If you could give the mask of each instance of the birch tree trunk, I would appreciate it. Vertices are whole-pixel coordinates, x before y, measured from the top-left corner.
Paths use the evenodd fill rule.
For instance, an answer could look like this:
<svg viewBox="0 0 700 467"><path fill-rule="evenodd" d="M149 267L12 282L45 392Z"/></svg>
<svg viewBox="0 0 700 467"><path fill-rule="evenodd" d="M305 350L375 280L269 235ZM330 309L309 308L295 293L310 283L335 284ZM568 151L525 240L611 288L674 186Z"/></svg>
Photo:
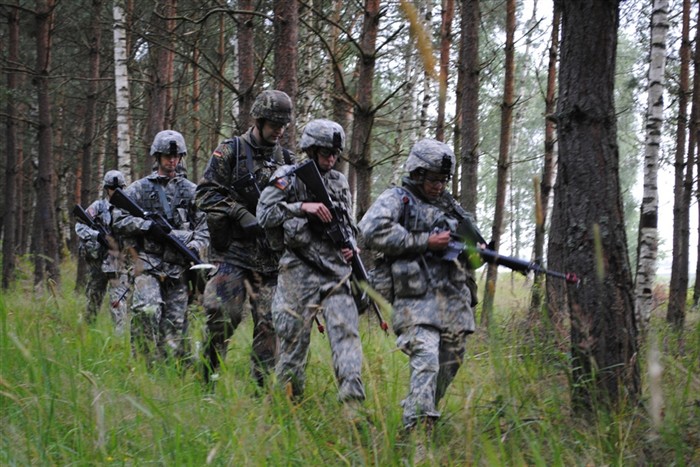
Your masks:
<svg viewBox="0 0 700 467"><path fill-rule="evenodd" d="M503 101L501 107L501 128L499 150L499 156L497 168L497 182L495 212L492 227L491 241L494 249L498 250L500 246L501 230L503 226L507 183L510 166L510 148L512 128L514 97L515 64L514 51L514 38L516 25L515 14L515 0L507 0L506 7L505 73ZM488 264L484 298L481 317L481 325L487 328L492 314L497 280L498 268L497 264Z"/></svg>
<svg viewBox="0 0 700 467"><path fill-rule="evenodd" d="M553 8L552 31L550 41L546 96L545 97L545 120L544 159L537 206L535 235L533 251L535 259L544 258L545 229L548 215L548 210L555 169L555 123L552 117L556 108L556 89L557 67L561 13L555 3ZM542 301L542 285L545 278L541 275L536 275L533 282L530 306L530 319L534 321L538 317ZM554 324L559 320L550 314L550 318Z"/></svg>
<svg viewBox="0 0 700 467"><path fill-rule="evenodd" d="M127 65L128 61L128 51L126 17L123 5L123 0L114 0L113 11L114 66L115 86L115 102L117 131L117 154L118 168L123 174L128 184L132 180L130 110L130 94Z"/></svg>
<svg viewBox="0 0 700 467"><path fill-rule="evenodd" d="M663 95L665 83L664 79L666 56L666 34L669 28L668 17L668 0L654 0L651 22L650 64L648 74L648 93L644 169L644 192L641 206L635 292L635 311L638 329L642 334L647 327L652 309L652 295L656 272L658 245L658 168L663 122L663 110L664 104Z"/></svg>
<svg viewBox="0 0 700 467"><path fill-rule="evenodd" d="M688 208L684 201L685 197L685 173L689 168L686 159L686 135L688 122L687 113L687 97L689 93L689 69L691 54L691 45L689 37L691 0L683 0L682 33L680 52L680 72L678 84L678 116L677 120L674 181L673 232L672 263L671 278L669 288L669 299L666 318L669 323L683 323L685 315L687 286L688 282L688 231L689 227ZM688 143L688 154L692 153L693 138L691 133Z"/></svg>

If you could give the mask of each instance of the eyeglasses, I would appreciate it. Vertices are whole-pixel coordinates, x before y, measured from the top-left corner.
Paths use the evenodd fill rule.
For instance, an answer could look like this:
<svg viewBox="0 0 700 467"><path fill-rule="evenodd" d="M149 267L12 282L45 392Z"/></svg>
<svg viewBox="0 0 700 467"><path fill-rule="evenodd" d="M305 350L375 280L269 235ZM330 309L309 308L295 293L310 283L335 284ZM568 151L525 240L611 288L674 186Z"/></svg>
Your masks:
<svg viewBox="0 0 700 467"><path fill-rule="evenodd" d="M267 121L268 126L273 130L277 131L278 130L285 129L287 128L289 124L287 123L282 123L270 121Z"/></svg>
<svg viewBox="0 0 700 467"><path fill-rule="evenodd" d="M449 182L450 178L449 176L436 177L434 176L426 176L424 180L426 182L432 185L439 185L437 184L445 185Z"/></svg>
<svg viewBox="0 0 700 467"><path fill-rule="evenodd" d="M339 151L337 149L323 148L318 148L317 153L318 156L325 158L336 157L336 159L339 155Z"/></svg>

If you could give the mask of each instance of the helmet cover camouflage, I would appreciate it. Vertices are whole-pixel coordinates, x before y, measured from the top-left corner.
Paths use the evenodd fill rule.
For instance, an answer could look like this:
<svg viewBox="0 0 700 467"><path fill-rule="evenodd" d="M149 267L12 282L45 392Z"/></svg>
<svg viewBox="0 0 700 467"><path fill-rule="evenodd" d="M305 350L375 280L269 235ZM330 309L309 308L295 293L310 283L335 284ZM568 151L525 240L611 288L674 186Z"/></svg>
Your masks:
<svg viewBox="0 0 700 467"><path fill-rule="evenodd" d="M421 169L446 175L453 176L455 168L455 157L451 148L445 143L432 139L423 139L414 144L405 163L405 171L411 173L416 170Z"/></svg>
<svg viewBox="0 0 700 467"><path fill-rule="evenodd" d="M155 137L150 151L150 155L153 156L157 154L174 154L182 156L187 154L186 144L184 138L181 133L173 130L165 130L158 133Z"/></svg>
<svg viewBox="0 0 700 467"><path fill-rule="evenodd" d="M345 134L343 128L337 123L333 121L324 119L319 119L310 121L305 127L300 142L301 149L304 150L314 146L335 149L343 151L345 144Z"/></svg>
<svg viewBox="0 0 700 467"><path fill-rule="evenodd" d="M103 182L103 187L113 189L120 188L124 188L126 185L125 176L118 170L110 170L104 175Z"/></svg>
<svg viewBox="0 0 700 467"><path fill-rule="evenodd" d="M256 97L251 110L251 116L255 119L263 119L282 124L287 124L291 121L292 115L292 103L290 98L285 92L277 90L267 90L262 92Z"/></svg>

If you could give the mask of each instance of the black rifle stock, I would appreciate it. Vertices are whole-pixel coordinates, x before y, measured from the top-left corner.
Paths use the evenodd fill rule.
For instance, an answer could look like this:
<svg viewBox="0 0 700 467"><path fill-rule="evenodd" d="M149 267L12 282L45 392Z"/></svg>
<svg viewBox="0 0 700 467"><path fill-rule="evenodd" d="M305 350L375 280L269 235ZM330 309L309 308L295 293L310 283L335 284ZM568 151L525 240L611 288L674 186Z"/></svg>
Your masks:
<svg viewBox="0 0 700 467"><path fill-rule="evenodd" d="M348 248L352 249L354 253L351 260L351 264L353 276L356 281L369 284L369 276L352 238L348 233L349 227L345 223L344 219L346 214L341 209L334 206L314 160L309 160L296 168L294 172L299 177L316 199L327 207L331 213L333 218L330 223L324 224L325 232L334 244L340 248ZM381 327L386 332L388 332L388 325L382 316L381 311L376 301L370 300Z"/></svg>
<svg viewBox="0 0 700 467"><path fill-rule="evenodd" d="M110 199L110 203L116 207L127 212L132 216L153 221L161 231L157 235L157 239L166 243L181 254L191 263L195 265L199 265L203 264L197 255L193 252L181 241L170 232L173 228L163 216L158 213L151 213L144 210L126 195L121 188L117 188Z"/></svg>
<svg viewBox="0 0 700 467"><path fill-rule="evenodd" d="M98 220L94 218L84 209L80 205L76 204L72 212L80 221L92 229L98 232L97 241L103 246L108 249L111 249L107 238L110 234L104 225Z"/></svg>

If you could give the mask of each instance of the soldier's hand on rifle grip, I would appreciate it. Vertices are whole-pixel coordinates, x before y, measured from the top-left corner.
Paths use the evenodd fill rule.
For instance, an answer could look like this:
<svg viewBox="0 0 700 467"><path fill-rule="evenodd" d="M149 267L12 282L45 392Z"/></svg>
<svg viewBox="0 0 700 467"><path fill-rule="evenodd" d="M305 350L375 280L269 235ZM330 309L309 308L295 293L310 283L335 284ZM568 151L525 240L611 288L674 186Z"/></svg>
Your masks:
<svg viewBox="0 0 700 467"><path fill-rule="evenodd" d="M351 248L346 247L341 249L341 253L345 261L349 263L352 259L355 254L354 250Z"/></svg>
<svg viewBox="0 0 700 467"><path fill-rule="evenodd" d="M428 249L431 251L439 251L443 250L447 248L450 241L450 231L444 231L443 232L431 233L428 239Z"/></svg>
<svg viewBox="0 0 700 467"><path fill-rule="evenodd" d="M167 236L169 234L159 224L154 221L147 221L152 223L148 226L147 235L151 236L158 239L161 239Z"/></svg>
<svg viewBox="0 0 700 467"><path fill-rule="evenodd" d="M333 219L332 214L328 208L322 203L306 202L301 203L301 210L306 213L314 216L321 220L322 222L327 223L331 222Z"/></svg>

